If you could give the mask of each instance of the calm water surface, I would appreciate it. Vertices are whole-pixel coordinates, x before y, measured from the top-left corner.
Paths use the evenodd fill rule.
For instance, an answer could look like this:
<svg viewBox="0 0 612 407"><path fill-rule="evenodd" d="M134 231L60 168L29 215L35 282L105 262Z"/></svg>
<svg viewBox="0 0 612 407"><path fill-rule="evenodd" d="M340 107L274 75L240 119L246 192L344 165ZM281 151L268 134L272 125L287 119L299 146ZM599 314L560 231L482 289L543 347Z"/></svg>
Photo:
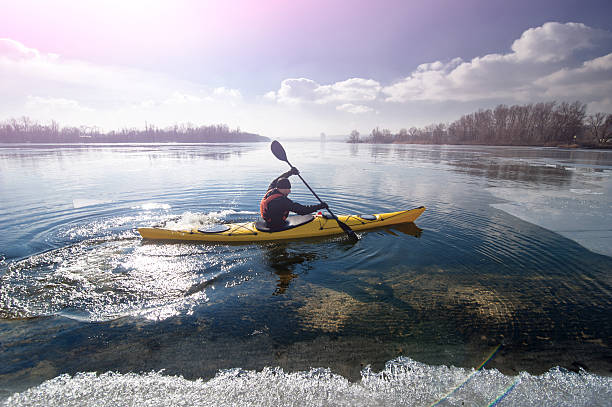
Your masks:
<svg viewBox="0 0 612 407"><path fill-rule="evenodd" d="M227 245L144 242L134 228L161 224L174 229L257 219L259 201L270 180L288 169L270 153L268 144L202 145L0 146L0 403L66 405L56 390L88 393L85 404L102 405L108 389L126 388L124 396L167 405L170 395L194 404L242 402L241 396L258 405L315 404L383 404L448 405L501 403L535 405L556 393L561 404L573 404L571 396L593 406L610 400L611 383L612 159L612 152L529 148L325 144L285 142L288 158L336 213L380 213L426 205L427 210L415 223L360 234L361 239L353 245L341 236L324 239L260 244ZM295 178L291 198L303 204L316 203L307 189Z"/></svg>

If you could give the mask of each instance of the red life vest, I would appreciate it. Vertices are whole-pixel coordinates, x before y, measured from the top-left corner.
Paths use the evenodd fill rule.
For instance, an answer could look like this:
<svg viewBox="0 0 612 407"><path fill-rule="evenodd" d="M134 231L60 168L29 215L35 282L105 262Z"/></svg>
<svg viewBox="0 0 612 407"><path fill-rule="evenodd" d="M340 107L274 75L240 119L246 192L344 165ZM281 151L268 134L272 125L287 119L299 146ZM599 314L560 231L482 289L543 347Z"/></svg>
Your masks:
<svg viewBox="0 0 612 407"><path fill-rule="evenodd" d="M268 212L268 207L269 203L275 199L285 196L276 189L271 189L273 190L268 191L262 200L260 204L260 212L261 216L267 223L271 223L272 219ZM283 222L289 216L289 211L285 211L283 214L282 218Z"/></svg>

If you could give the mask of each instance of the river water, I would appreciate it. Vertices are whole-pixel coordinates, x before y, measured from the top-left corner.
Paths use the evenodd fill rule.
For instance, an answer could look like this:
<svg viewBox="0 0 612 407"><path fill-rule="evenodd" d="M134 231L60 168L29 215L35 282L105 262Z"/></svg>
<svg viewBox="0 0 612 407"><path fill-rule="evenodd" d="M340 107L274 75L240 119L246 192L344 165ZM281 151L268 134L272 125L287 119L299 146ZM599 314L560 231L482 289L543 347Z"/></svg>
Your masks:
<svg viewBox="0 0 612 407"><path fill-rule="evenodd" d="M363 233L354 245L342 236L312 240L236 245L146 242L137 235L136 227L158 225L176 229L258 219L258 202L272 178L287 170L286 163L274 159L267 143L203 145L0 145L0 405L27 405L607 405L612 398L612 320L612 152L539 148L430 146L283 142L290 161L335 213L382 213L424 205L428 209L415 223ZM295 176L291 198L305 205L317 202Z"/></svg>

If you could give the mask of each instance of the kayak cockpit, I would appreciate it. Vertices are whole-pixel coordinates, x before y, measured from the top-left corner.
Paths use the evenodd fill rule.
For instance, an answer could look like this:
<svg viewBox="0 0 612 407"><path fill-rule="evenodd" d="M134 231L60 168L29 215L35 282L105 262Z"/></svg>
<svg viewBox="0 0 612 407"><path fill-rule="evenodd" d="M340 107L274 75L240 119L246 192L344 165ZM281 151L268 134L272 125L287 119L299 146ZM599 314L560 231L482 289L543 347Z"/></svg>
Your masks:
<svg viewBox="0 0 612 407"><path fill-rule="evenodd" d="M309 215L300 215L288 216L286 220L284 225L279 228L270 228L263 219L261 219L255 223L255 227L258 231L272 233L287 230L303 225L312 221L316 218L314 217L316 216L308 214Z"/></svg>
<svg viewBox="0 0 612 407"><path fill-rule="evenodd" d="M216 233L222 233L227 231L231 229L229 225L225 224L220 224L218 225L214 225L206 229L198 229L198 232L203 233L213 234Z"/></svg>

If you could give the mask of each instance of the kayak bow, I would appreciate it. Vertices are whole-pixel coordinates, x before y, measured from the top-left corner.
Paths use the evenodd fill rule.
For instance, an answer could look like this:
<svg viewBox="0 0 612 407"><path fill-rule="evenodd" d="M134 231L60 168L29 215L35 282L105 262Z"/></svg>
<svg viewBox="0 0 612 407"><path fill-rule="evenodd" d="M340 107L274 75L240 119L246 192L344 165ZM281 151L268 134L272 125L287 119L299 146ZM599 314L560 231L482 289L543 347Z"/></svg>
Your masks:
<svg viewBox="0 0 612 407"><path fill-rule="evenodd" d="M144 239L159 240L171 240L217 242L251 242L296 239L341 234L345 232L339 225L336 219L320 215L304 215L288 217L289 224L287 229L280 231L270 231L258 222L252 222L217 225L208 229L175 230L160 228L138 228L138 232ZM337 219L346 224L354 231L359 231L397 224L413 222L425 211L425 207L421 207L409 210L371 215L340 215Z"/></svg>

